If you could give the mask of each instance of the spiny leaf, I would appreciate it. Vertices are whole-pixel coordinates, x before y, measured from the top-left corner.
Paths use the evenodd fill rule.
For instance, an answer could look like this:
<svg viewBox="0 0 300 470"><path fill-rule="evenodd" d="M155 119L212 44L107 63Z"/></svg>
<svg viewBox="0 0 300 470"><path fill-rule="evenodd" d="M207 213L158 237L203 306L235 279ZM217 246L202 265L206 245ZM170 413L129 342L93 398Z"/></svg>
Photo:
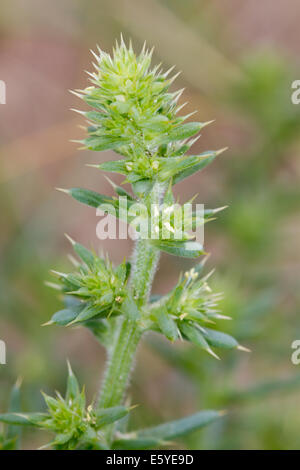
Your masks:
<svg viewBox="0 0 300 470"><path fill-rule="evenodd" d="M177 173L173 178L173 183L174 185L195 173L203 169L207 166L215 159L216 155L217 154L212 154L211 152L207 152L207 156L205 158L205 154L202 154L204 158L194 165Z"/></svg>
<svg viewBox="0 0 300 470"><path fill-rule="evenodd" d="M98 136L95 135L85 138L82 143L86 146L85 147L91 150L96 151L100 151L112 149L115 149L128 142L128 140L120 137L116 137L108 135L102 135Z"/></svg>
<svg viewBox="0 0 300 470"><path fill-rule="evenodd" d="M169 340L174 341L178 338L178 328L175 322L167 312L166 308L162 307L159 307L154 313L155 316L160 329L162 332Z"/></svg>
<svg viewBox="0 0 300 470"><path fill-rule="evenodd" d="M46 418L47 420L48 415L44 413L36 413L32 412L34 413L6 413L0 414L0 422L13 425L20 425L39 426Z"/></svg>
<svg viewBox="0 0 300 470"><path fill-rule="evenodd" d="M87 112L83 112L83 115L89 120L94 121L100 123L102 123L103 119L104 119L108 116L106 114L102 112L93 111L89 111Z"/></svg>
<svg viewBox="0 0 300 470"><path fill-rule="evenodd" d="M174 128L169 132L167 136L163 136L161 140L161 143L168 143L189 138L197 133L204 127L210 123L211 121L209 122L202 123L198 122L191 122L180 125Z"/></svg>
<svg viewBox="0 0 300 470"><path fill-rule="evenodd" d="M120 282L125 283L127 280L129 276L131 268L131 264L127 262L123 262L115 268L115 272L114 270L116 276L119 280Z"/></svg>
<svg viewBox="0 0 300 470"><path fill-rule="evenodd" d="M72 240L66 233L66 236L71 243L73 247L74 250L81 259L88 267L92 268L94 265L95 261L95 257L91 251L90 251L85 247L79 243Z"/></svg>
<svg viewBox="0 0 300 470"><path fill-rule="evenodd" d="M105 175L106 180L110 183L117 195L125 197L127 197L129 200L134 201L134 199L131 195L130 193L129 193L123 188L117 185L111 180L106 176Z"/></svg>
<svg viewBox="0 0 300 470"><path fill-rule="evenodd" d="M68 360L67 362L68 368L68 376L67 383L66 398L67 402L70 400L74 400L80 393L79 385L76 377L73 372L70 364Z"/></svg>
<svg viewBox="0 0 300 470"><path fill-rule="evenodd" d="M79 188L73 188L64 191L66 192L72 196L73 198L82 203L92 207L97 208L102 204L111 203L113 203L113 199L111 197L103 195L91 190Z"/></svg>
<svg viewBox="0 0 300 470"><path fill-rule="evenodd" d="M104 311L107 310L107 306L101 306L97 307L97 308L91 305L87 304L86 303L85 309L81 310L78 316L68 324L70 326L76 323L81 323L89 320L99 315Z"/></svg>
<svg viewBox="0 0 300 470"><path fill-rule="evenodd" d="M227 334L213 329L200 327L201 331L205 337L208 343L212 346L220 348L227 349L237 348L239 344L238 343L233 337Z"/></svg>
<svg viewBox="0 0 300 470"><path fill-rule="evenodd" d="M180 437L205 426L220 418L224 413L219 411L211 410L205 410L207 411L202 411L175 421L164 423L160 425L135 432L136 437L139 439L151 438L163 440L165 441Z"/></svg>
<svg viewBox="0 0 300 470"><path fill-rule="evenodd" d="M113 407L102 409L100 409L96 411L96 419L95 417L97 429L98 428L100 428L108 424L110 424L118 420L119 420L125 416L129 413L131 408L130 407L122 406L115 406L117 407Z"/></svg>
<svg viewBox="0 0 300 470"><path fill-rule="evenodd" d="M189 258L195 258L200 256L204 254L203 247L200 243L193 241L169 241L151 240L151 243L159 249L169 254Z"/></svg>
<svg viewBox="0 0 300 470"><path fill-rule="evenodd" d="M117 160L113 161L110 161L104 162L98 165L92 165L95 167L101 170L109 172L113 172L120 173L125 175L128 173L128 169L126 167L126 161L124 160Z"/></svg>
<svg viewBox="0 0 300 470"><path fill-rule="evenodd" d="M75 320L81 311L84 309L85 305L82 303L79 305L60 310L53 315L50 321L43 325L45 326L49 325L54 324L61 326L65 326Z"/></svg>
<svg viewBox="0 0 300 470"><path fill-rule="evenodd" d="M186 338L187 339L193 343L206 351L214 357L218 359L220 358L213 352L209 346L209 345L203 336L197 328L191 324L185 321L183 321L180 325L180 329L183 334Z"/></svg>
<svg viewBox="0 0 300 470"><path fill-rule="evenodd" d="M161 181L167 180L173 176L176 181L176 175L180 175L185 171L191 168L192 169L196 167L199 164L207 161L207 158L215 157L216 152L205 152L204 154L195 156L193 155L180 156L178 157L162 158L158 159L159 165L159 169L158 176Z"/></svg>
<svg viewBox="0 0 300 470"><path fill-rule="evenodd" d="M173 179L173 184L179 183L181 181L195 173L203 169L211 163L215 158L217 156L227 150L227 147L216 151L208 151L201 154L202 158L200 162L176 174Z"/></svg>

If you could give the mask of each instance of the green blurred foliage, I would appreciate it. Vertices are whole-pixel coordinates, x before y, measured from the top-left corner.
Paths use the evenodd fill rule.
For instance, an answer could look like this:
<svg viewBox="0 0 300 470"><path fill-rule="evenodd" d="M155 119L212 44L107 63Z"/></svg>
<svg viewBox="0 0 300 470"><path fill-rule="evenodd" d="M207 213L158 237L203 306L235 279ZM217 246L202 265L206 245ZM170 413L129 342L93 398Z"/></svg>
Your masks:
<svg viewBox="0 0 300 470"><path fill-rule="evenodd" d="M229 408L227 419L213 425L206 431L187 439L185 443L188 448L229 448L290 449L299 447L294 429L299 423L300 417L293 410L299 394L300 377L288 363L289 347L299 330L296 313L299 308L299 295L291 295L299 280L285 275L281 272L284 262L281 251L282 240L280 232L290 216L295 217L300 206L299 187L277 177L288 162L289 153L297 140L300 127L300 115L290 101L290 85L293 79L287 63L278 56L264 52L248 58L243 65L246 72L245 79L236 85L226 96L226 102L239 110L242 114L253 121L255 135L250 146L244 150L243 155L235 155L231 152L231 165L226 162L226 173L222 175L226 180L225 196L230 203L227 216L218 218L218 229L227 239L231 256L223 258L224 272L218 276L214 287L224 292L224 299L221 303L221 312L234 318L228 331L253 350L251 358L241 359L230 352L219 364L210 362L193 349L178 352L156 340L150 342L151 347L165 358L173 367L189 377L196 384L200 405ZM284 393L288 395L288 400L283 397Z"/></svg>
<svg viewBox="0 0 300 470"><path fill-rule="evenodd" d="M57 108L65 110L75 102L71 100L60 103L68 88L78 88L85 83L81 71L90 60L86 51L98 41L105 50L122 31L137 43L161 41L161 56L157 45L157 61L174 62L172 42L181 37L185 58L178 50L178 66L189 64L182 74L183 84L192 95L187 98L196 103L204 120L218 118L210 141L212 149L229 144L231 150L182 189L192 195L200 186L202 196L211 208L227 202L230 208L206 229L206 240L217 267L213 289L225 292L221 305L224 314L232 317L232 321L222 322L226 331L252 350L251 354L234 351L221 354L222 360L218 362L193 346L170 345L153 335L141 350L132 384L132 402L142 404L134 414L133 427L148 426L201 409L213 407L228 410L228 416L205 429L181 440L181 444L187 448L236 449L299 449L297 432L300 422L298 407L300 388L299 370L290 361L292 340L300 338L299 255L296 242L299 229L300 188L298 178L297 149L299 145L300 111L291 101L291 82L297 78L296 53L278 46L275 22L268 49L254 40L258 31L247 25L253 40L248 47L228 10L224 12L216 1L138 1L135 12L142 15L136 25L129 22L120 2L90 1L54 2L46 17L34 1L27 1L26 9L16 0L4 2L1 18L1 41L13 56L12 43L31 63L25 65L34 70L47 56L52 70L66 75L68 66L55 66L55 51L66 49L66 56L73 59L72 77L66 82L48 75L46 66L35 88L48 80L50 86L41 92L47 119L43 121L45 128L70 117L53 113L46 95L59 88ZM54 186L83 180L77 176L85 156L67 148L56 152L60 155L55 163L42 162L51 143L45 136L44 149L38 160L42 168L30 168L30 147L22 140L16 164L16 177L6 178L5 160L15 157L9 144L12 138L17 142L27 133L25 123L32 119L38 129L40 124L36 102L32 109L16 107L6 119L1 133L0 208L3 220L0 237L0 337L7 341L8 366L0 366L0 411L7 411L10 391L18 376L24 376L22 408L31 411L44 408L40 391L64 390L66 355L77 369L81 384L86 383L91 399L96 390L104 358L102 349L80 330L62 331L55 327L41 327L61 305L60 300L42 283L49 278L49 269L67 270L66 245L62 243L63 232L73 228L72 235L80 240L95 227L94 220L75 220L74 211L65 215L64 210L72 210L70 200L62 208L53 194ZM225 70L219 69L221 92L208 87L199 70L212 68L207 51L212 49L225 56L228 65L239 69L240 75L230 82L224 79ZM177 274L191 265L177 264L170 256L162 259L157 285L170 286L169 276L176 282ZM23 440L25 447L35 448L44 443L37 432L26 431ZM207 52L205 58L189 54L192 42ZM179 30L170 31L166 23L175 16ZM163 15L154 19L150 13L158 9ZM21 49L30 36L32 40L28 49ZM18 76L26 76L18 61ZM91 180L96 190L102 182ZM24 96L25 92L19 79L18 88ZM60 135L58 141L74 137ZM70 152L74 159L62 160ZM153 32L151 36L146 28L149 23ZM23 174L17 171L26 162ZM143 27L148 37L140 37ZM27 52L32 47L34 58Z"/></svg>

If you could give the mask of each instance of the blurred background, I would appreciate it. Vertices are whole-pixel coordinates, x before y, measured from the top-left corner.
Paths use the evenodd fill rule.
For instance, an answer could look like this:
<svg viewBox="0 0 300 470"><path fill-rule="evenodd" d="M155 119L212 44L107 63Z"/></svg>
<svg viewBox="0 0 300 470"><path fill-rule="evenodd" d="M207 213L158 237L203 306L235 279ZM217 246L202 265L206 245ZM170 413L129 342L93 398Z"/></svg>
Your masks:
<svg viewBox="0 0 300 470"><path fill-rule="evenodd" d="M222 311L233 318L221 327L252 350L251 354L221 351L222 361L217 361L189 345L179 343L173 346L154 335L148 337L140 349L131 387L132 402L141 404L133 414L132 426L146 426L207 408L227 409L229 413L223 420L181 441L180 448L197 449L299 449L300 406L300 367L291 363L291 343L300 337L299 241L300 229L300 169L299 154L300 107L291 103L291 83L300 77L299 1L254 0L242 3L238 0L88 0L53 0L49 2L34 0L2 0L0 19L0 78L7 86L6 105L0 105L0 211L1 217L0 248L0 337L7 345L7 365L0 365L0 412L6 409L10 390L17 377L23 377L23 410L36 411L44 407L40 391L64 390L68 357L91 401L96 394L105 360L104 350L88 332L79 328L41 327L62 304L56 293L44 285L44 280L51 280L49 269L68 269L70 248L64 232L86 245L109 251L112 260L117 263L132 252L132 242L124 240L100 241L96 236L97 215L94 211L55 191L55 187L84 187L111 195L111 189L102 174L84 165L110 159L114 154L79 151L70 140L82 137L82 119L69 110L81 104L67 90L86 86L92 59L89 49L98 45L109 52L121 32L139 49L144 41L155 46L154 63L163 62L166 68L174 64L182 73L175 84L177 88L186 87L183 101L189 100L188 111L198 110L198 121L216 119L215 123L207 128L193 149L193 153L229 146L229 150L206 169L178 185L175 190L183 202L198 193L197 201L209 207L230 206L205 228L205 247L211 254L207 268L217 267L212 280L213 289L224 292ZM192 266L191 262L166 255L162 257L153 292L165 293L176 281L180 272ZM48 440L31 430L23 437L24 448L36 448Z"/></svg>

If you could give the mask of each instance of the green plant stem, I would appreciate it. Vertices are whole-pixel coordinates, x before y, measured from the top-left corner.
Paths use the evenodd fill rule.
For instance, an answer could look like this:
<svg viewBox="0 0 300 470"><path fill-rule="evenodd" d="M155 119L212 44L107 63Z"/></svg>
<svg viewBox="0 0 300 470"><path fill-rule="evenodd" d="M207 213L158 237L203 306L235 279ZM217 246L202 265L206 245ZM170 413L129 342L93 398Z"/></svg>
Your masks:
<svg viewBox="0 0 300 470"><path fill-rule="evenodd" d="M123 401L125 393L133 366L133 362L137 346L142 334L142 329L136 322L129 319L124 319L116 336L113 344L109 351L109 356L98 404L98 408L105 408L120 405ZM147 302L150 292L153 279L157 266L159 258L159 251L155 248L146 240L138 240L135 249L133 257L133 270L131 280L131 289L135 300L140 308ZM150 204L159 203L165 187L156 182L149 197Z"/></svg>
<svg viewBox="0 0 300 470"><path fill-rule="evenodd" d="M132 277L131 284L134 297L138 304L138 305L143 306L148 301L153 280L158 264L160 253L157 249L150 245L146 239L137 241L133 257L134 263L134 271Z"/></svg>
<svg viewBox="0 0 300 470"><path fill-rule="evenodd" d="M107 367L105 374L98 406L100 408L106 408L120 405L123 401L125 392L127 387L135 353L141 335L141 331L136 322L125 318L121 324L110 352Z"/></svg>

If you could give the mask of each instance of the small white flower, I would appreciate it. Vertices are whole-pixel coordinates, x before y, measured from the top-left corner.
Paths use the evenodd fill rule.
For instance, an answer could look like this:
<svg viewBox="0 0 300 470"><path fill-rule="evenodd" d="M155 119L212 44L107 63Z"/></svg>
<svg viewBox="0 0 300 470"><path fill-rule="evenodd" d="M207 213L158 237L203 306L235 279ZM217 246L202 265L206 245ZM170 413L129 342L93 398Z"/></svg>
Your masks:
<svg viewBox="0 0 300 470"><path fill-rule="evenodd" d="M128 172L132 171L133 167L133 163L131 162L127 162L125 165L126 168Z"/></svg>

